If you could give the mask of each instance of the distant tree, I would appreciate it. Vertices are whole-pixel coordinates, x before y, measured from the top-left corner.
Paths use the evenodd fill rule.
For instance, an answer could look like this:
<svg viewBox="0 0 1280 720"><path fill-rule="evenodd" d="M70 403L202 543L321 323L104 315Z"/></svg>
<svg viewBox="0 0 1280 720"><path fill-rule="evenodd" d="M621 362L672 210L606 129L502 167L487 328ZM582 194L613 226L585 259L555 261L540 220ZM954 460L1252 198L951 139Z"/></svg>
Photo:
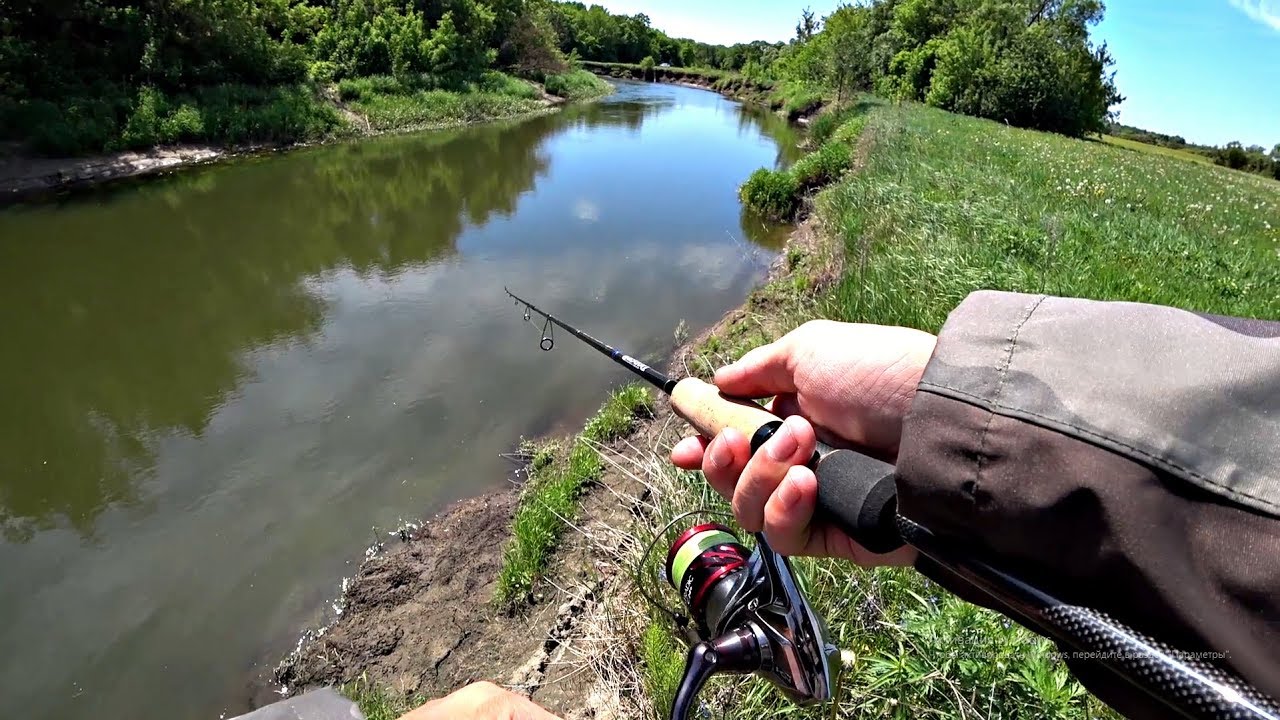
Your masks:
<svg viewBox="0 0 1280 720"><path fill-rule="evenodd" d="M859 6L843 5L823 20L823 30L820 36L822 54L825 58L825 74L827 82L836 92L836 102L839 106L857 89L870 87L870 69L867 63L868 58L865 35L866 21L866 9Z"/></svg>
<svg viewBox="0 0 1280 720"><path fill-rule="evenodd" d="M509 30L499 49L499 62L512 68L521 75L537 77L562 72L567 69L568 63L559 46L559 42L551 15L543 4L537 3L528 3Z"/></svg>
<svg viewBox="0 0 1280 720"><path fill-rule="evenodd" d="M802 12L802 16L796 27L796 42L805 42L813 38L819 31L819 23L811 8L806 7Z"/></svg>

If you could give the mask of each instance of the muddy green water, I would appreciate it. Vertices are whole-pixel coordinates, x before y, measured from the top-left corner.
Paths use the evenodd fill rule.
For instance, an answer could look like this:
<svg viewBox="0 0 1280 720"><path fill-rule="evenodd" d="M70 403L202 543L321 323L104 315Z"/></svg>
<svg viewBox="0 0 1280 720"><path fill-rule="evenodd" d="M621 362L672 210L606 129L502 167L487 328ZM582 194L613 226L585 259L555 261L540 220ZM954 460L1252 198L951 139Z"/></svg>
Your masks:
<svg viewBox="0 0 1280 720"><path fill-rule="evenodd" d="M0 718L210 719L245 711L272 663L292 648L301 630L319 621L367 546L403 520L427 517L457 499L503 486L514 467L500 456L523 437L579 425L626 374L564 336L550 355L538 351L538 334L503 295L504 285L646 360L662 363L682 319L696 333L744 298L782 242L784 231L744 214L734 191L755 168L785 162L796 140L784 123L704 91L628 82L604 102L512 123L325 147L207 168L164 179L0 214Z"/></svg>

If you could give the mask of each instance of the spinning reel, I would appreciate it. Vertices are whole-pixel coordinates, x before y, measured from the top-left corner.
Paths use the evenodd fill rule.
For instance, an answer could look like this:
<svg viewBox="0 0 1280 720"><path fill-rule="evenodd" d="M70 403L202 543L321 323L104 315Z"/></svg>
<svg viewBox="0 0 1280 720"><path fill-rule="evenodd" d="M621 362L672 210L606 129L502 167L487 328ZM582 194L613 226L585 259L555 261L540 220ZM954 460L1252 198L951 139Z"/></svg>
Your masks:
<svg viewBox="0 0 1280 720"><path fill-rule="evenodd" d="M831 700L837 687L839 650L829 641L824 623L813 611L787 558L774 552L761 533L755 534L756 550L748 551L730 529L718 523L702 523L685 529L671 546L664 565L665 576L678 593L693 622L697 640L687 655L685 672L672 706L671 720L686 720L695 706L697 696L708 679L716 673L756 674L776 685L793 703L806 704Z"/></svg>

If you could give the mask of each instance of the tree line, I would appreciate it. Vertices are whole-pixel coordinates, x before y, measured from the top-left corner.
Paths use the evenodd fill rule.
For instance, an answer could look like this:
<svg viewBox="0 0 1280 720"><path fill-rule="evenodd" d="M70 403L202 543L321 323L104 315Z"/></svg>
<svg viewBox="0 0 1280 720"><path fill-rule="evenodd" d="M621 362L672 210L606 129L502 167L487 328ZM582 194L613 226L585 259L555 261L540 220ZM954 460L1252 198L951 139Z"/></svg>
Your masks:
<svg viewBox="0 0 1280 720"><path fill-rule="evenodd" d="M804 99L831 95L839 103L858 91L923 102L952 111L1072 136L1108 131L1118 95L1108 48L1091 42L1088 31L1104 17L1102 0L867 0L842 6L822 19L805 10L789 42L753 42L724 46L671 37L652 26L647 15L615 15L599 5L548 0L12 0L0 0L0 138L35 141L49 151L81 152L115 144L138 145L155 134L128 129L158 116L178 124L166 135L181 138L185 124L225 123L218 136L254 135L255 127L242 127L245 107L269 107L262 124L279 124L286 135L299 124L337 122L311 101L321 87L348 78L389 75L418 88L466 89L493 68L538 80L570 67L575 59L716 69L735 72L761 85L781 87L801 107ZM1210 154L1222 164L1258 172L1275 172L1275 153L1232 145Z"/></svg>
<svg viewBox="0 0 1280 720"><path fill-rule="evenodd" d="M338 123L337 116L319 95L330 83L347 78L389 75L417 88L467 90L492 69L509 69L536 78L568 68L551 21L549 0L132 0L0 0L0 139L24 141L39 151L70 154L143 145L158 136L181 140L197 135L226 139L283 139L308 135ZM157 133L157 121L173 125Z"/></svg>

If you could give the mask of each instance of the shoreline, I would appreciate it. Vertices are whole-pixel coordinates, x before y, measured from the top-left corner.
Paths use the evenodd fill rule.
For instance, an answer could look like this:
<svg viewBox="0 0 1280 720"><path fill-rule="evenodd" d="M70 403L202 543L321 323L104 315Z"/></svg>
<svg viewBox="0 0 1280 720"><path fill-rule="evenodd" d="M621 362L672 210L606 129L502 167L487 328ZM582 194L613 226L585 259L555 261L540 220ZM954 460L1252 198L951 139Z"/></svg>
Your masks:
<svg viewBox="0 0 1280 720"><path fill-rule="evenodd" d="M605 646L620 605L630 604L630 544L637 539L624 530L652 511L648 488L627 467L638 451L647 456L662 455L680 425L665 398L658 398L652 417L638 418L632 434L598 447L606 469L582 494L579 510L526 603L507 612L492 604L505 544L513 535L511 524L524 486L515 486L451 505L403 541L364 561L337 602L344 609L329 625L304 632L296 649L275 668L271 679L290 694L330 684L357 695L375 689L379 702L398 702L408 709L476 680L488 680L528 696L565 720L636 717L647 707L632 683L605 680L596 673L580 678L586 663L622 664L634 672L638 651ZM796 225L763 283L721 319L673 351L667 363L670 370L694 369L696 348L706 338L724 331L753 309L770 302L771 288L789 285L796 274L830 275L825 261L796 268L787 258L799 252L817 259L833 256L831 238L812 217Z"/></svg>
<svg viewBox="0 0 1280 720"><path fill-rule="evenodd" d="M362 115L362 123L351 120L355 114L341 105L336 106L349 121L348 131L313 141L278 144L260 143L226 146L191 144L155 147L140 151L127 151L72 158L46 158L20 154L0 156L0 208L22 203L46 201L70 193L124 182L158 178L184 170L242 159L386 136L461 128L502 121L530 118L558 111L573 101L543 92L540 107L530 111L472 121L449 123L423 123L388 129L374 129ZM592 102L606 96L602 95L579 102Z"/></svg>

